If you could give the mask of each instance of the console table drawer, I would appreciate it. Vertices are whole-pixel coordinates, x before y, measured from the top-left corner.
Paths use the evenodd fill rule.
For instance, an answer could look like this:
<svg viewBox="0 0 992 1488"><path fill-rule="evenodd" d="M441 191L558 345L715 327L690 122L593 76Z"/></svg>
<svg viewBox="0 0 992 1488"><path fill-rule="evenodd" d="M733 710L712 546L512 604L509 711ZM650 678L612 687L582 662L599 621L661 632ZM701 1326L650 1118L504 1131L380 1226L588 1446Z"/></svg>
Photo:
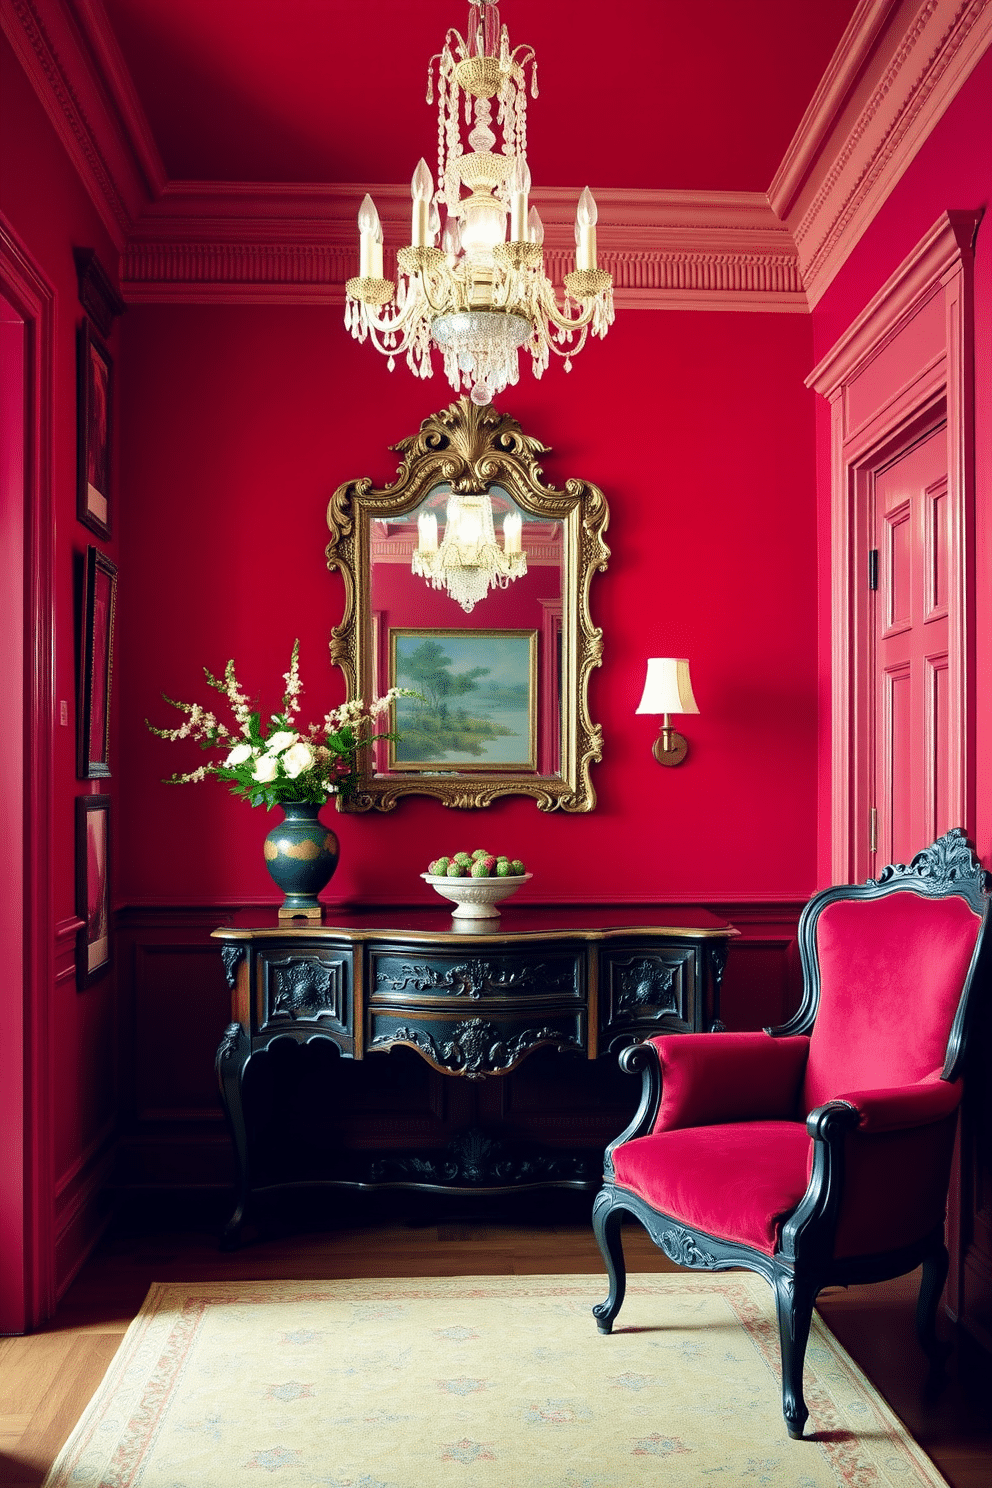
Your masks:
<svg viewBox="0 0 992 1488"><path fill-rule="evenodd" d="M429 1063L444 1073L478 1079L488 1074L506 1074L534 1050L543 1046L584 1052L586 1039L584 1009L576 1007L568 1012L537 1014L531 1002L526 1012L515 1015L507 1013L485 1016L452 1012L447 1014L410 1011L406 1014L373 1011L367 1048L370 1052L402 1044L413 1047Z"/></svg>
<svg viewBox="0 0 992 1488"><path fill-rule="evenodd" d="M322 1031L334 1031L350 1042L353 1032L353 974L351 953L317 947L310 949L273 947L259 950L256 963L257 1027L259 1033L295 1027L320 1026Z"/></svg>
<svg viewBox="0 0 992 1488"><path fill-rule="evenodd" d="M701 971L699 947L694 945L606 951L601 963L601 1024L607 1049L615 1038L629 1044L632 1037L643 1038L667 1032L705 1031L700 996Z"/></svg>
<svg viewBox="0 0 992 1488"><path fill-rule="evenodd" d="M530 1011L585 1004L585 958L583 950L490 952L467 955L461 951L432 950L422 955L407 949L376 948L370 954L369 999L370 1009L450 1009L453 1001L466 1007L483 1004L488 1012L496 1010L511 1012L524 998Z"/></svg>

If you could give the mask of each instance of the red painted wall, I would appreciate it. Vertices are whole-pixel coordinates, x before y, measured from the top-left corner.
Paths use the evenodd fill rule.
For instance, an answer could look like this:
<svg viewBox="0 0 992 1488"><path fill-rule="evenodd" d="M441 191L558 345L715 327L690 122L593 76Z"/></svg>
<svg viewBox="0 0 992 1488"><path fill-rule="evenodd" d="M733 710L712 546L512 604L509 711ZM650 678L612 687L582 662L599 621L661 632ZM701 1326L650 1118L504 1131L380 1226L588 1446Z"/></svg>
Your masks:
<svg viewBox="0 0 992 1488"><path fill-rule="evenodd" d="M979 64L913 162L813 313L815 360L824 355L943 212L949 209L987 208L992 196L992 56L989 52ZM987 329L992 322L992 222L985 220L978 230L975 264L976 509L975 513L976 591L974 675L979 682L974 695L976 780L976 816L968 825L984 862L992 864L992 781L984 764L992 752L992 694L984 682L992 673L992 346ZM820 744L820 821L825 824L818 850L818 881L830 882L829 799L830 755L829 721L830 653L830 477L829 414L821 399L817 427L817 524L820 561L819 667L823 725Z"/></svg>
<svg viewBox="0 0 992 1488"><path fill-rule="evenodd" d="M205 699L202 664L218 669L232 655L248 688L276 704L293 637L300 636L308 701L315 716L344 695L326 645L342 609L342 581L324 566L326 500L342 480L366 473L384 485L397 467L387 448L454 397L440 377L424 385L348 338L339 310L265 307L131 307L110 340L117 370L117 494L113 541L101 545L120 567L112 721L112 781L76 781L74 728L79 564L92 535L75 519L75 336L80 317L72 246L93 246L111 271L117 256L43 109L0 36L0 129L6 142L0 208L56 292L54 412L56 697L68 704L69 727L55 726L54 894L49 925L56 944L51 1063L56 1283L64 1285L92 1242L95 1202L115 1130L117 1019L113 977L77 993L69 939L56 932L73 918L74 798L108 788L114 799L113 904L191 905L278 899L260 859L266 820L216 786L168 788L160 777L200 762L197 753L153 739L142 720L169 718L160 694ZM330 816L342 842L342 863L328 896L337 901L422 899L419 871L457 832L520 852L536 875L527 892L539 901L803 899L814 883L816 786L814 397L802 384L814 356L809 322L801 316L622 312L607 341L587 347L568 376L558 364L539 385L527 374L499 403L553 450L543 463L549 482L580 476L603 487L611 508L609 570L593 582L592 610L605 635L604 665L593 677L590 706L605 735L604 761L592 771L599 804L588 816L542 815L529 800L501 801L480 819L412 797L389 816ZM688 654L701 714L685 722L692 754L680 770L662 771L650 756L657 720L634 717L648 655Z"/></svg>
<svg viewBox="0 0 992 1488"><path fill-rule="evenodd" d="M55 591L56 697L67 702L69 726L55 728L54 839L48 846L55 867L49 931L55 941L56 979L52 994L53 1032L47 1036L53 1104L56 1282L64 1284L91 1238L86 1232L88 1196L97 1185L100 1159L112 1140L115 1115L115 1014L113 980L109 976L82 994L76 991L71 938L57 936L58 927L74 917L74 797L107 788L116 796L118 781L77 782L75 772L75 679L77 644L75 587L86 543L97 540L75 520L76 427L75 422L75 336L81 316L72 250L76 244L95 248L106 266L115 267L117 257L97 216L6 40L0 35L0 133L6 145L0 179L0 209L40 271L55 289L53 446L52 458L56 527ZM51 1237L34 1235L32 1245L45 1247ZM116 560L116 542L101 545ZM10 1327L23 1326L24 1319L11 1318Z"/></svg>
<svg viewBox="0 0 992 1488"><path fill-rule="evenodd" d="M483 836L524 857L535 876L527 893L543 901L804 897L813 885L816 759L814 397L802 384L813 358L809 322L799 316L621 312L607 340L587 346L568 376L558 364L538 385L527 375L497 403L553 449L542 463L549 482L580 476L601 485L610 504L610 568L593 582L592 609L605 637L604 665L592 678L591 713L604 728L604 762L593 770L599 805L588 815L539 814L531 801L508 800L458 823L438 804L410 797L391 815L333 816L343 859L325 897L335 901L414 902L424 895L417 874L454 835ZM160 777L201 762L197 749L151 738L142 720L172 721L160 695L207 701L200 667L220 668L233 655L247 689L275 707L293 638L300 636L303 673L313 717L343 697L341 677L328 661L327 640L342 611L342 580L324 567L326 501L340 481L368 474L380 486L393 478L398 460L387 449L454 396L439 376L425 386L346 336L340 311L320 308L132 306L122 327L122 601L119 640L122 794L118 889L129 903L277 901L260 856L266 821L216 785L166 786ZM648 655L689 655L701 714L685 722L692 754L678 770L661 770L650 755L657 720L634 717Z"/></svg>

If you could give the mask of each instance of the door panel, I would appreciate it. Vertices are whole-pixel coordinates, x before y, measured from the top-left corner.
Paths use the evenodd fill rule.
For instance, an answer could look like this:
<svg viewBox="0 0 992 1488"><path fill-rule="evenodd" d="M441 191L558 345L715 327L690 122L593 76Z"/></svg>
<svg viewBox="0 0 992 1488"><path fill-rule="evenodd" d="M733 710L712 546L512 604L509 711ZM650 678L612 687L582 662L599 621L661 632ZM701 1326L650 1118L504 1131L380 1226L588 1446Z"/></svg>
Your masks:
<svg viewBox="0 0 992 1488"><path fill-rule="evenodd" d="M877 814L873 870L889 862L906 862L952 823L949 795L949 664L947 451L945 425L940 425L874 474L869 532L879 555L877 593L873 596L871 701L873 746L871 791Z"/></svg>

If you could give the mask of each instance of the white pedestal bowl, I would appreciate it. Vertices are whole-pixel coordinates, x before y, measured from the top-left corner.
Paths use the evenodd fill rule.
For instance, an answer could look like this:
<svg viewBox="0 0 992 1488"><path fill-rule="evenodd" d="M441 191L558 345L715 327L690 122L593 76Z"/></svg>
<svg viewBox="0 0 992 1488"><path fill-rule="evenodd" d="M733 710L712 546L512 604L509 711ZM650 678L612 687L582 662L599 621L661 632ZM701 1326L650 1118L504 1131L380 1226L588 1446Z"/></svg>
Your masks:
<svg viewBox="0 0 992 1488"><path fill-rule="evenodd" d="M452 918L460 920L487 920L498 919L501 914L497 904L507 898L532 877L531 873L501 877L484 877L477 878L440 876L424 873L420 876L442 896L455 903L457 907L452 912Z"/></svg>

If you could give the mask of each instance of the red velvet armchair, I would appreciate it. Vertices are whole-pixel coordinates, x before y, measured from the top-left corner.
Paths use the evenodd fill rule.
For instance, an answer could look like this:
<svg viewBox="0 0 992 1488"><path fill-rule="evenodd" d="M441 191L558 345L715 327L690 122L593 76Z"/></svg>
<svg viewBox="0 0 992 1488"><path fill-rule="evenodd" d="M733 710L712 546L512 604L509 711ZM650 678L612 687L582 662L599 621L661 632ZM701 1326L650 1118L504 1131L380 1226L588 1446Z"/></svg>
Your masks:
<svg viewBox="0 0 992 1488"><path fill-rule="evenodd" d="M961 830L955 828L905 866L888 866L874 882L825 890L807 904L798 927L805 988L801 1008L787 1025L762 1032L662 1036L623 1051L621 1066L644 1075L641 1104L629 1128L606 1151L604 1185L594 1204L593 1223L609 1276L609 1297L593 1310L601 1333L609 1333L623 1301L626 1280L620 1228L626 1213L636 1217L667 1256L683 1266L705 1269L750 1268L765 1276L775 1290L782 1358L783 1412L790 1437L801 1437L808 1414L801 1384L813 1305L823 1286L886 1279L924 1267L916 1319L920 1341L932 1358L938 1354L935 1316L948 1268L944 1223L971 987L978 980L991 877L978 865Z"/></svg>

